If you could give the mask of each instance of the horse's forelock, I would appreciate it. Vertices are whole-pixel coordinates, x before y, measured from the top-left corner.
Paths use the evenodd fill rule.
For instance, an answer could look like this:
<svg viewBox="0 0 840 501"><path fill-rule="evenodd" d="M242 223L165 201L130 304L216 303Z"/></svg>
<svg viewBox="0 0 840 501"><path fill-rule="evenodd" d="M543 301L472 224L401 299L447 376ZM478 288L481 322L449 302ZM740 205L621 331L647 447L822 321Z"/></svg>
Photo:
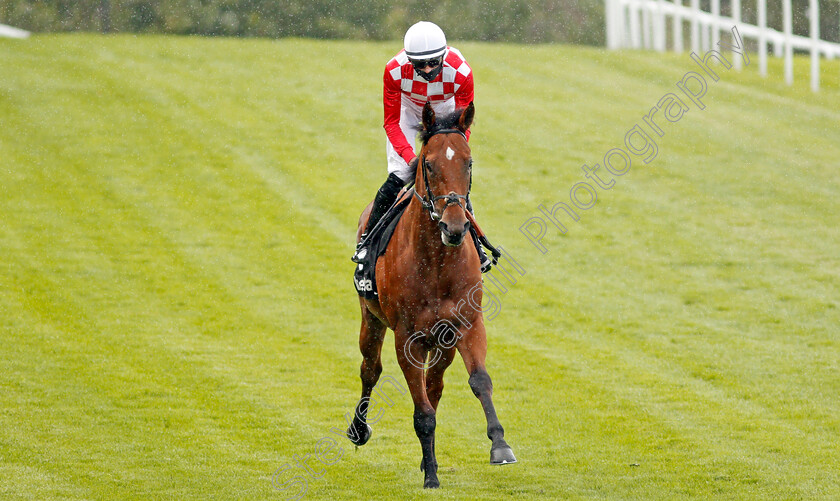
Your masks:
<svg viewBox="0 0 840 501"><path fill-rule="evenodd" d="M422 130L420 135L422 144L425 145L431 137L441 130L457 128L461 116L465 109L461 108L442 116L437 114L433 126L427 130L426 129Z"/></svg>

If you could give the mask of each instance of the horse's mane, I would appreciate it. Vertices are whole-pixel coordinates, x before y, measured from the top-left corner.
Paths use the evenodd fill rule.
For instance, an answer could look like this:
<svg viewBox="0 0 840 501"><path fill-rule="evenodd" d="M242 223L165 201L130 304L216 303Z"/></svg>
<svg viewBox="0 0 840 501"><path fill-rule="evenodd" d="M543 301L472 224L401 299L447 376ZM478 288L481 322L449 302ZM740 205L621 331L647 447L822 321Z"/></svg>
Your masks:
<svg viewBox="0 0 840 501"><path fill-rule="evenodd" d="M446 129L451 129L455 128L459 121L464 110L463 108L459 108L445 115L437 115L434 123L430 130L423 129L420 133L421 142L424 146L431 137L441 130Z"/></svg>

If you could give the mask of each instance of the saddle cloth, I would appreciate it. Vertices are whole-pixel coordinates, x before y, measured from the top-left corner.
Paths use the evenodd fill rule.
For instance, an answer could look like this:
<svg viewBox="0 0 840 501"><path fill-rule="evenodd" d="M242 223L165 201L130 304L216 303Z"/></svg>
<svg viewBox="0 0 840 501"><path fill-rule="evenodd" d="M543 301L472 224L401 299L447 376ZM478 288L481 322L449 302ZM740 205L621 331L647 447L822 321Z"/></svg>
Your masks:
<svg viewBox="0 0 840 501"><path fill-rule="evenodd" d="M367 252L357 265L354 274L354 283L357 293L365 299L373 299L378 297L375 275L376 264L378 257L384 254L400 218L411 201L413 189L402 193L395 204L385 213L379 223L371 231L368 237Z"/></svg>

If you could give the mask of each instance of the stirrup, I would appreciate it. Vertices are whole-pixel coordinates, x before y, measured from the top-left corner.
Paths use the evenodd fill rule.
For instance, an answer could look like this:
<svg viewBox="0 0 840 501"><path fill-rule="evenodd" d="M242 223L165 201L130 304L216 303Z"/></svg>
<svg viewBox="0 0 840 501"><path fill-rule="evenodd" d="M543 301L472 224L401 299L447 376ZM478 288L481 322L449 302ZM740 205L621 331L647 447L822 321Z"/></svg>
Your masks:
<svg viewBox="0 0 840 501"><path fill-rule="evenodd" d="M356 263L361 263L367 255L367 233L363 233L360 238L359 242L357 244L354 254L350 260Z"/></svg>
<svg viewBox="0 0 840 501"><path fill-rule="evenodd" d="M493 262L485 255L481 256L480 255L481 263L480 265L481 269L481 273L483 274L488 272L492 270Z"/></svg>
<svg viewBox="0 0 840 501"><path fill-rule="evenodd" d="M487 255L483 248L479 237L474 234L474 243L479 257L481 273L483 274L489 272L496 261L491 261L491 260ZM471 227L471 233L474 231Z"/></svg>
<svg viewBox="0 0 840 501"><path fill-rule="evenodd" d="M352 257L351 255L351 261L355 263L362 263L367 255L367 247L362 247L356 251Z"/></svg>

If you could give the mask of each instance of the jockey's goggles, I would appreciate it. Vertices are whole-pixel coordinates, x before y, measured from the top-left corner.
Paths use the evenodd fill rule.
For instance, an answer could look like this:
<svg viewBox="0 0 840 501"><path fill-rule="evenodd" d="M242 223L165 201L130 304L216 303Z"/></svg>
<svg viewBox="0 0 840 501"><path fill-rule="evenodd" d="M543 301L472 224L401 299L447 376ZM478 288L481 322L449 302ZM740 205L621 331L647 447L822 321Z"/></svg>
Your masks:
<svg viewBox="0 0 840 501"><path fill-rule="evenodd" d="M410 60L415 70L422 70L428 66L434 69L442 64L442 56L430 59L416 60Z"/></svg>

